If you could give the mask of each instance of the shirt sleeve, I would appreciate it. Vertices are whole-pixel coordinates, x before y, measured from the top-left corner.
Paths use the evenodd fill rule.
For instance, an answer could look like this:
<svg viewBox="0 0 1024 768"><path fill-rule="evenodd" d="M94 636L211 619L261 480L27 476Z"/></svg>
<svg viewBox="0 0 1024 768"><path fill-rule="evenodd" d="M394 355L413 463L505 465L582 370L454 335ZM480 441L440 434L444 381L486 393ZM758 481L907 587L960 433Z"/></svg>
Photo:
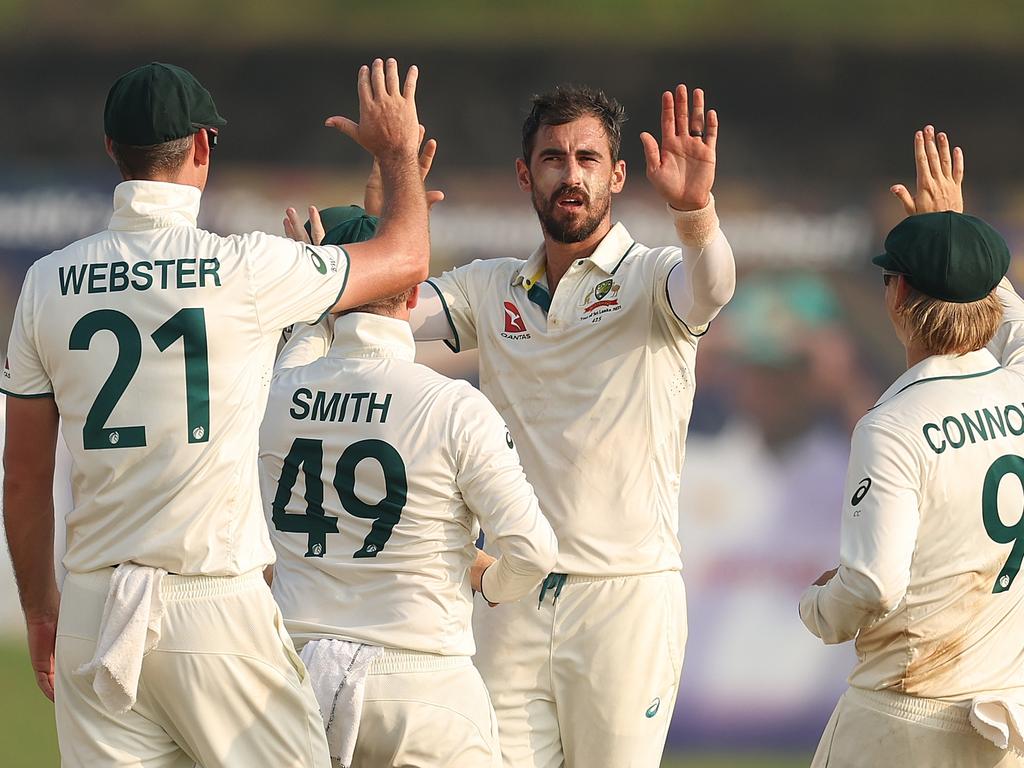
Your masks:
<svg viewBox="0 0 1024 768"><path fill-rule="evenodd" d="M470 264L447 271L437 278L432 278L427 281L428 286L435 291L441 302L441 308L445 315L451 330L451 339L445 339L445 343L455 352L477 348L477 339L475 310L476 298L481 289L481 283L486 280L490 267L486 261L476 260ZM422 316L414 308L410 322L417 341L437 340L425 333L427 326ZM423 312L429 312L428 305Z"/></svg>
<svg viewBox="0 0 1024 768"><path fill-rule="evenodd" d="M28 398L53 396L53 385L43 365L37 345L35 310L36 303L35 290L36 269L32 266L27 273L17 305L14 318L0 383L0 391L13 397Z"/></svg>
<svg viewBox="0 0 1024 768"><path fill-rule="evenodd" d="M450 422L451 438L455 452L457 471L456 481L464 501L479 520L492 554L497 554L497 560L483 573L482 594L490 603L514 602L532 591L554 567L557 555L557 542L552 528L541 512L532 487L526 479L510 433L495 409L483 395L465 383L465 394L459 397Z"/></svg>
<svg viewBox="0 0 1024 768"><path fill-rule="evenodd" d="M349 258L344 249L336 246L315 246L263 233L254 233L246 236L243 247L249 268L254 294L258 321L263 333L276 333L290 325L301 322L314 323L320 321L337 302L344 290L348 278Z"/></svg>
<svg viewBox="0 0 1024 768"><path fill-rule="evenodd" d="M325 356L333 341L333 318L328 316L313 324L300 324L296 326L287 342L281 351L275 364L275 373L297 367L307 365Z"/></svg>
<svg viewBox="0 0 1024 768"><path fill-rule="evenodd" d="M676 230L683 249L664 249L658 260L655 276L655 300L661 311L690 336L699 337L707 331L709 325L732 296L735 285L735 263L731 247L720 227L712 199L704 209L691 212L669 210L673 216Z"/></svg>
<svg viewBox="0 0 1024 768"><path fill-rule="evenodd" d="M1004 367L1024 370L1024 302L1005 276L995 291L1000 299L1004 310L1003 321L988 348Z"/></svg>
<svg viewBox="0 0 1024 768"><path fill-rule="evenodd" d="M420 285L420 295L416 306L410 311L410 326L417 341L445 341L450 348L454 348L456 337L445 302L442 298L438 288L428 280Z"/></svg>
<svg viewBox="0 0 1024 768"><path fill-rule="evenodd" d="M921 460L912 446L893 432L876 425L858 425L853 437L841 529L840 563L836 575L823 586L811 586L800 600L800 617L809 630L828 644L844 642L855 637L860 629L873 623L897 607L905 597L920 520Z"/></svg>

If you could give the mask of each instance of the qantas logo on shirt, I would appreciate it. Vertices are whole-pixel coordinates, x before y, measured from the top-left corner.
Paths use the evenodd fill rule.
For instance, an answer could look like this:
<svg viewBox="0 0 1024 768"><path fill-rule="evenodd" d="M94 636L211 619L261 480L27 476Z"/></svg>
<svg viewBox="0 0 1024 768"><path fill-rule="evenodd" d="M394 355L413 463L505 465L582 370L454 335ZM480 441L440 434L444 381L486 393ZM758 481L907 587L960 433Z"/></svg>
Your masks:
<svg viewBox="0 0 1024 768"><path fill-rule="evenodd" d="M527 331L526 327L520 312L514 303L507 301L504 304L504 321L506 333L523 333Z"/></svg>
<svg viewBox="0 0 1024 768"><path fill-rule="evenodd" d="M503 302L504 324L504 331L500 335L504 338L515 340L531 339L531 335L527 330L525 323L520 311L514 303L510 301Z"/></svg>

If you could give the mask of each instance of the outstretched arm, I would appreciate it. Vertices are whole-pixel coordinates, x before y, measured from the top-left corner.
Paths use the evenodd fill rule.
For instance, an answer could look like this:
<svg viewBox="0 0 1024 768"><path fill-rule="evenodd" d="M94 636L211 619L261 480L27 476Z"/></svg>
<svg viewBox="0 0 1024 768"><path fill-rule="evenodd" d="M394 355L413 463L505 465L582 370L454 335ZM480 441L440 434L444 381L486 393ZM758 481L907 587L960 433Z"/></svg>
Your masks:
<svg viewBox="0 0 1024 768"><path fill-rule="evenodd" d="M913 195L904 185L896 184L889 189L902 202L905 212L909 215L950 210L957 212L964 212L963 189L965 162L963 150L959 147L951 147L948 137L943 131L936 134L934 126L928 125L915 133L914 142L917 187ZM1024 302L1005 276L995 291L1003 306L1003 321L987 348L1004 367L1024 366Z"/></svg>
<svg viewBox="0 0 1024 768"><path fill-rule="evenodd" d="M340 116L328 118L325 124L347 134L380 161L383 203L378 231L373 239L345 247L350 263L348 282L340 298L331 311L338 312L397 294L424 280L429 273L429 237L426 200L417 153L420 131L415 102L415 92L418 73L416 67L409 68L404 84L400 87L398 66L395 59L377 60L369 67L361 67L358 77L360 112L359 124Z"/></svg>
<svg viewBox="0 0 1024 768"><path fill-rule="evenodd" d="M661 144L649 133L640 134L645 154L648 178L668 206L675 219L676 230L684 247L683 260L669 275L667 293L673 312L692 330L707 325L732 297L735 287L735 265L731 248L720 229L712 194L717 158L716 151L719 123L716 110L705 111L703 90L695 88L691 107L686 86L681 84L674 90L662 93L661 114Z"/></svg>
<svg viewBox="0 0 1024 768"><path fill-rule="evenodd" d="M375 156L372 166L364 191L364 208L369 215L379 216L383 208L383 190L380 164ZM419 157L419 162L421 178L425 181L430 171L437 149L437 140L429 139L422 147ZM440 190L430 190L426 192L428 208L444 200L444 192ZM424 128L420 125L420 141L422 142L425 132Z"/></svg>

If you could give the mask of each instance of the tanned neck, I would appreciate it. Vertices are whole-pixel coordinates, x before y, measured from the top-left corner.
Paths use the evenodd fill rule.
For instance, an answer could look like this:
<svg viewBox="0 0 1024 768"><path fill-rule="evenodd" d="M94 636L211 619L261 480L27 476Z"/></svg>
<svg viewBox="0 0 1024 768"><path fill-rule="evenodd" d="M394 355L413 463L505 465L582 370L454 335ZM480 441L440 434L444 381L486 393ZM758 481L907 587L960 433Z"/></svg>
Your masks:
<svg viewBox="0 0 1024 768"><path fill-rule="evenodd" d="M544 231L544 238L546 261L546 270L549 293L553 295L561 279L575 260L586 259L595 251L611 228L611 220L608 216L587 239L574 243L564 243L553 240L548 233Z"/></svg>
<svg viewBox="0 0 1024 768"><path fill-rule="evenodd" d="M932 355L932 354L915 344L912 344L906 347L906 354L907 368L908 370Z"/></svg>

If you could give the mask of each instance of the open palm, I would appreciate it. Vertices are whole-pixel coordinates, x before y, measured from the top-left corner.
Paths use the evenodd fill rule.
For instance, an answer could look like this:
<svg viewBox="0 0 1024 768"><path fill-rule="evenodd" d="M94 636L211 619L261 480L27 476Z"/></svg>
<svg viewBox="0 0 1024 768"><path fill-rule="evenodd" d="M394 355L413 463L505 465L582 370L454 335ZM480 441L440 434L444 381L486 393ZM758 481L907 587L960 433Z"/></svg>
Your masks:
<svg viewBox="0 0 1024 768"><path fill-rule="evenodd" d="M689 104L686 85L680 83L674 92L667 91L662 94L661 127L661 145L648 131L641 134L649 180L664 200L677 210L694 210L705 207L708 203L715 176L718 118L715 110L704 111L704 92L700 89L694 89L692 109Z"/></svg>

